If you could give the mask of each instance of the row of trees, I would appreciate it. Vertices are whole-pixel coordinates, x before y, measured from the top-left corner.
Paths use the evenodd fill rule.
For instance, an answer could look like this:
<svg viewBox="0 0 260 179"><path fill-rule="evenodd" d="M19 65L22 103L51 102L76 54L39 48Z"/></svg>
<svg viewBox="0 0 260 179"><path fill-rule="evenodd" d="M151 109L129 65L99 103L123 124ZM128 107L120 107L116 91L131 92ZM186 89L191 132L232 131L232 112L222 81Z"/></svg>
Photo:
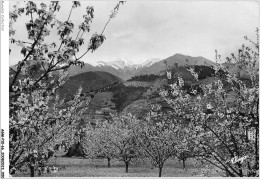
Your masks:
<svg viewBox="0 0 260 179"><path fill-rule="evenodd" d="M201 80L205 79L209 77L214 77L215 75L215 71L213 67L213 66L194 65L179 66L177 65L172 67L168 67L167 62L166 65L169 73L169 71L173 74L177 74L169 81L173 81L174 79L174 77L179 76L186 80L193 80L193 78L191 74L189 73L188 69L192 67L194 70L198 75L198 79Z"/></svg>
<svg viewBox="0 0 260 179"><path fill-rule="evenodd" d="M141 81L150 82L154 81L159 78L160 78L160 75L152 74L143 74L145 75L141 75L135 76L128 80L126 81Z"/></svg>
<svg viewBox="0 0 260 179"><path fill-rule="evenodd" d="M124 162L125 164L126 173L128 173L130 162L134 159L150 158L153 166L157 167L159 170L159 177L162 177L162 169L165 161L173 157L177 156L177 151L181 151L183 136L183 132L178 128L177 121L173 121L169 116L159 111L156 116L147 116L146 121L139 120L130 114L131 113L119 116L114 116L112 122L103 122L93 126L89 125L85 130L86 132L82 143L87 155L92 156L107 158L109 168L111 159L116 159Z"/></svg>

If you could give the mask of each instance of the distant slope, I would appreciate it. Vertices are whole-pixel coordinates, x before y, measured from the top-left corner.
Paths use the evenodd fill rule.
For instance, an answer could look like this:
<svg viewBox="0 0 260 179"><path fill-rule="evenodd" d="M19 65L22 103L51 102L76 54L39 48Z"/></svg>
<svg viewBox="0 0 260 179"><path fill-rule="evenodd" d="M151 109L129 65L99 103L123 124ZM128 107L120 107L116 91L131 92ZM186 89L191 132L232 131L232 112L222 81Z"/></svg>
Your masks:
<svg viewBox="0 0 260 179"><path fill-rule="evenodd" d="M132 103L132 102L141 98L143 94L147 89L147 87L139 86L126 86L123 84L121 85L120 85L116 88L112 90L113 94L112 100L111 100L115 105L118 112L123 110L125 106L126 106Z"/></svg>
<svg viewBox="0 0 260 179"><path fill-rule="evenodd" d="M155 63L149 67L144 68L135 74L133 75L135 76L143 74L160 74L160 72L165 71L166 67L164 62L166 61L168 66L174 66L176 62L179 65L177 66L194 65L203 65L210 66L215 64L215 63L203 57L193 57L185 55L180 54L176 54L174 55L169 57L156 63Z"/></svg>
<svg viewBox="0 0 260 179"><path fill-rule="evenodd" d="M238 68L235 64L231 63L229 63L225 62L227 63L222 63L222 65L226 67L228 69L229 69L230 72L234 74L238 72ZM248 70L241 70L240 73L240 78L248 79L250 78L250 74L246 71ZM255 69L259 69L259 62L260 61L256 62L256 66L257 68ZM259 76L259 74L257 71L257 76ZM245 69L244 67L243 69Z"/></svg>
<svg viewBox="0 0 260 179"><path fill-rule="evenodd" d="M216 64L213 62L212 61L200 56L198 57L194 57L186 55L178 54L178 53L165 59L166 62L167 60L167 64L171 66L174 66L174 63L178 63L179 66L183 66L187 64L190 65L203 65L210 66ZM162 60L161 62L163 62Z"/></svg>
<svg viewBox="0 0 260 179"><path fill-rule="evenodd" d="M101 70L95 70L97 69L93 66L87 63L84 63L84 66L82 68L79 66L71 66L68 68L68 72L70 76L74 76L79 74L91 71L103 71Z"/></svg>
<svg viewBox="0 0 260 179"><path fill-rule="evenodd" d="M123 80L109 73L100 71L95 71L97 72L89 72L81 73L81 74L69 77L69 78L64 85L63 84L59 91L60 97L62 98L66 97L66 99L73 96L77 91L80 88L78 87L82 87L82 93L84 93L101 88L102 88L115 83L120 82Z"/></svg>

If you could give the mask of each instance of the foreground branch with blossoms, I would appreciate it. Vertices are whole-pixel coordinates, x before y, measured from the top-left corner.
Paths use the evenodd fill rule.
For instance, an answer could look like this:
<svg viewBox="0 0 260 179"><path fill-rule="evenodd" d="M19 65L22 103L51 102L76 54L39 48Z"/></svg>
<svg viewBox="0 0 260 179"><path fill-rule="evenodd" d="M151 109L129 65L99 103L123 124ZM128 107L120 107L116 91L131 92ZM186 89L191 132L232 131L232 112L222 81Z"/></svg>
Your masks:
<svg viewBox="0 0 260 179"><path fill-rule="evenodd" d="M77 35L73 37L74 24L70 19L75 9L81 6L80 1L72 1L72 5L67 19L63 22L57 19L55 15L61 8L59 1L51 1L48 7L44 2L39 4L29 1L24 4L25 7L19 7L15 4L10 14L10 43L16 45L21 48L21 52L24 56L15 67L10 67L9 88L10 109L9 118L9 138L10 158L9 162L10 174L13 175L17 170L22 171L22 168L28 168L31 177L35 176L36 172L40 175L46 170L48 159L57 153L54 149L57 144L66 151L74 141L78 123L83 112L88 105L90 99L80 100L81 88L71 101L64 102L57 94L58 90L65 82L68 78L68 74L66 71L70 66L75 65L83 66L84 64L80 59L84 57L89 51L93 52L105 41L104 31L108 23L105 26L101 34L95 34L90 38L87 49L79 58L75 57L84 43L83 35L90 30L90 26L94 16L94 9L91 5L86 8L86 12L83 16L83 22L79 25ZM25 14L29 18L26 27L28 38L28 42L23 41L14 38L15 30L12 25ZM48 43L44 40L56 28L60 43L54 42ZM120 1L113 10L109 19L114 18L120 7L124 2ZM9 50L10 54L14 49Z"/></svg>

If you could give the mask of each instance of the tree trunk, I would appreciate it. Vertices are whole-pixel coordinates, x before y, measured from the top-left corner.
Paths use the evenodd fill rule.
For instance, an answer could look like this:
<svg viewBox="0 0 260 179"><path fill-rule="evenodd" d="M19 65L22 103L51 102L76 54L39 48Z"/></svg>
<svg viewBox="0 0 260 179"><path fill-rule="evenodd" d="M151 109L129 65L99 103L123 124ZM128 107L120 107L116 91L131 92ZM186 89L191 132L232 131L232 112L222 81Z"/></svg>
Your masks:
<svg viewBox="0 0 260 179"><path fill-rule="evenodd" d="M163 176L162 175L162 167L159 167L159 177Z"/></svg>
<svg viewBox="0 0 260 179"><path fill-rule="evenodd" d="M228 172L226 171L225 170L226 174L226 177L229 177L230 176Z"/></svg>
<svg viewBox="0 0 260 179"><path fill-rule="evenodd" d="M30 176L33 177L35 176L34 167L32 166L30 166Z"/></svg>
<svg viewBox="0 0 260 179"><path fill-rule="evenodd" d="M110 159L111 161L110 157L107 157L108 163L108 168L112 167L111 166Z"/></svg>
<svg viewBox="0 0 260 179"><path fill-rule="evenodd" d="M126 169L126 173L128 173L129 161L127 161L126 163L125 161Z"/></svg>
<svg viewBox="0 0 260 179"><path fill-rule="evenodd" d="M239 171L239 176L242 177L243 177L242 164L240 163L238 163Z"/></svg>
<svg viewBox="0 0 260 179"><path fill-rule="evenodd" d="M226 177L236 177L236 175L231 172L227 170L225 171L226 173Z"/></svg>
<svg viewBox="0 0 260 179"><path fill-rule="evenodd" d="M183 170L185 170L185 160L183 158L182 162L183 160Z"/></svg>

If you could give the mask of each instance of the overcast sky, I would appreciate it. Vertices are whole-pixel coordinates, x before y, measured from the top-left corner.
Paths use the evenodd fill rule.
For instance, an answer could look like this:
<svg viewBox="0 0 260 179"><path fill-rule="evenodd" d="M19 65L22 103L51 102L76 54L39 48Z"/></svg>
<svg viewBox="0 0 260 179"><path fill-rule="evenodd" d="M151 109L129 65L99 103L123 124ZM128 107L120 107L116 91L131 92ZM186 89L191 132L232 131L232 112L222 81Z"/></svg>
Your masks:
<svg viewBox="0 0 260 179"><path fill-rule="evenodd" d="M259 26L259 6L257 2L251 1L152 1L136 1L132 2L128 1L122 6L121 6L116 18L112 19L105 32L106 40L103 45L94 52L86 55L82 60L89 63L94 63L98 61L110 61L118 59L126 59L135 63L140 63L150 58L159 58L163 59L178 53L194 56L202 56L214 61L215 53L216 48L223 57L235 51L245 42L243 38L246 35L254 39L256 27ZM90 5L95 7L94 20L91 28L91 32L82 37L89 39L94 32L101 32L116 2L94 1L81 1L81 6L72 12L71 20L75 22L75 29L82 20L86 7ZM28 41L26 40L27 35L24 22L28 21L28 17L23 16L13 25L17 32L14 38ZM67 19L72 2L60 2L61 10L57 15L57 19L63 20ZM11 46L12 50L10 57L10 66L22 59L19 48ZM56 32L53 32L48 39L53 41L57 41ZM87 46L86 44L77 56L83 53ZM74 34L78 32L76 28Z"/></svg>

